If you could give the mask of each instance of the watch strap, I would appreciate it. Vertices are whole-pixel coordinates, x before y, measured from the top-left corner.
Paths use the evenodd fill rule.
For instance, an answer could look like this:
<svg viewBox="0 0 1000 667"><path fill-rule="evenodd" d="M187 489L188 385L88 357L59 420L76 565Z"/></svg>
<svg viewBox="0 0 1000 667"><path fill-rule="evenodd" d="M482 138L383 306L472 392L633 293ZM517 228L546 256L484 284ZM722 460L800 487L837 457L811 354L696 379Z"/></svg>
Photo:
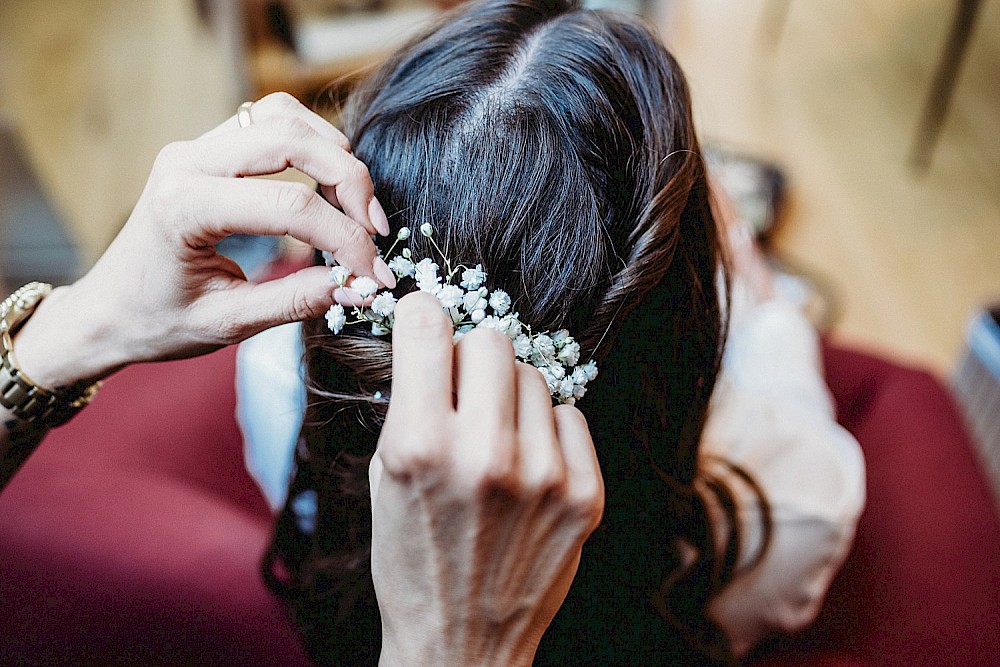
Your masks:
<svg viewBox="0 0 1000 667"><path fill-rule="evenodd" d="M10 410L17 419L50 427L64 424L88 404L96 393L100 383L80 382L53 390L38 385L19 369L13 354L12 335L34 311L38 304L52 289L50 285L39 283L29 283L15 292L0 305L0 404Z"/></svg>

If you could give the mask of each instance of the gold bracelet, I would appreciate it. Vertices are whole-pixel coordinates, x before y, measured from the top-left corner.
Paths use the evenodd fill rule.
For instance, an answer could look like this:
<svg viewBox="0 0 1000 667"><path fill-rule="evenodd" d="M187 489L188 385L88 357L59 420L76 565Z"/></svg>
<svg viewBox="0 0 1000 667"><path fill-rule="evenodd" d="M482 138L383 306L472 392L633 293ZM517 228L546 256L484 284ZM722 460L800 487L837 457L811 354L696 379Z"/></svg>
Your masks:
<svg viewBox="0 0 1000 667"><path fill-rule="evenodd" d="M91 402L101 383L78 382L68 386L55 389L44 388L33 381L18 367L14 356L12 337L33 313L39 304L52 290L52 286L46 283L32 282L18 289L0 304L0 404L10 410L18 420L46 427L54 427L65 423Z"/></svg>

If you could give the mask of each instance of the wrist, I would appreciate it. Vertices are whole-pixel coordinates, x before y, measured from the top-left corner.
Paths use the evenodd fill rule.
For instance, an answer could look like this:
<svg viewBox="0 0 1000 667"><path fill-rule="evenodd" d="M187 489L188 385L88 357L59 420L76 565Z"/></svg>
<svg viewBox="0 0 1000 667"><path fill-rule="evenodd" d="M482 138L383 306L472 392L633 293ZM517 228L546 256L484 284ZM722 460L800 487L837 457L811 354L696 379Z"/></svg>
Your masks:
<svg viewBox="0 0 1000 667"><path fill-rule="evenodd" d="M127 362L115 346L114 331L109 318L103 317L101 311L81 297L74 285L54 289L51 294L41 301L33 313L13 337L15 355L19 368L38 385L54 390L81 381L92 382L108 376Z"/></svg>
<svg viewBox="0 0 1000 667"><path fill-rule="evenodd" d="M412 642L395 641L386 632L383 624L382 644L378 663L379 667L427 667L445 664L458 664L479 667L531 667L537 648L537 641L530 646L525 642L489 642L491 646L480 646L478 650L467 650L455 651L445 648L451 643L443 639L439 642L429 642L427 636L422 634L414 637Z"/></svg>

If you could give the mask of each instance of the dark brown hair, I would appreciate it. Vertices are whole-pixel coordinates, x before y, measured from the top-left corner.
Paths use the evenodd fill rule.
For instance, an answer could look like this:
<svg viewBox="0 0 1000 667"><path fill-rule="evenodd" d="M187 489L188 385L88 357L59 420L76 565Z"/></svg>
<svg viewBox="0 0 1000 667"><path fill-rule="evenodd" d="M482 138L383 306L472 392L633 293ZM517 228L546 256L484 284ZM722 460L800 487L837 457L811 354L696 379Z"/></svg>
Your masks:
<svg viewBox="0 0 1000 667"><path fill-rule="evenodd" d="M725 328L717 284L725 276L703 163L692 122L689 93L680 68L652 34L635 19L613 13L583 10L571 0L478 1L460 8L394 56L351 95L341 118L358 157L369 166L377 193L395 229L433 223L436 239L451 259L486 267L491 290L500 286L512 296L515 312L536 331L568 328L602 372L578 407L586 414L597 447L607 490L605 519L586 546L574 586L540 646L537 664L731 663L725 639L705 615L706 601L732 577L739 539L731 495L719 481L700 479L730 517L730 526L717 534L695 482L699 478L698 444L720 360ZM380 622L369 567L371 517L367 470L385 411L391 381L389 341L356 326L334 338L321 319L305 325L309 399L288 506L280 516L263 571L270 586L290 607L316 660L331 664L371 664L378 660ZM307 490L319 498L314 530L303 529L291 503ZM432 256L424 238L412 234L415 256ZM681 557L688 545L698 556L692 565Z"/></svg>

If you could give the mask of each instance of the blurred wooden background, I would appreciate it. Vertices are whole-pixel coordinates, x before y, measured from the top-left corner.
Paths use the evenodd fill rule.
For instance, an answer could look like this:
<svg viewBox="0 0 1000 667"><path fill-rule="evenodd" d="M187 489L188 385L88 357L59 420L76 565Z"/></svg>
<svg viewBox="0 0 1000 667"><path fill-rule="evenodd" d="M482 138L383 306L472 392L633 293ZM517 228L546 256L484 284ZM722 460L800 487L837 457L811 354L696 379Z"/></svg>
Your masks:
<svg viewBox="0 0 1000 667"><path fill-rule="evenodd" d="M690 78L700 132L709 141L775 161L789 176L789 207L775 243L784 254L830 281L844 307L834 335L916 360L943 373L950 372L961 350L964 326L976 305L1000 299L1000 10L1000 1L984 3L928 173L915 177L906 161L921 109L946 38L956 3L934 0L652 0L653 19ZM81 250L82 267L89 265L112 238L139 195L157 150L168 141L193 137L224 119L246 95L250 55L234 34L232 15L205 22L194 0L4 0L0 5L0 112L17 131L34 171ZM787 3L787 12L778 35L769 12ZM236 0L206 0L201 6L229 11Z"/></svg>

